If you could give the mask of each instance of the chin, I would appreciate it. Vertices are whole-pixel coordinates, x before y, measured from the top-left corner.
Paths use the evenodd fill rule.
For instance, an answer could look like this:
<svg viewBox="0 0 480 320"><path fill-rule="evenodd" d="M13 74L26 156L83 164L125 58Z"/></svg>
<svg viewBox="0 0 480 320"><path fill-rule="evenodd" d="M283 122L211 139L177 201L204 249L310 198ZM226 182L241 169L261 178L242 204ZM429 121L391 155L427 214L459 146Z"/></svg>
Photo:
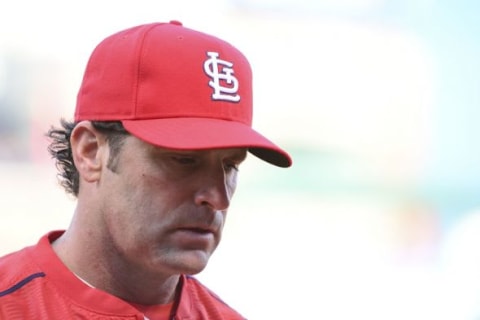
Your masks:
<svg viewBox="0 0 480 320"><path fill-rule="evenodd" d="M208 263L210 256L205 253L206 252L200 252L202 253L197 253L193 254L187 258L184 264L185 271L181 273L192 275L197 274L204 270L206 267Z"/></svg>
<svg viewBox="0 0 480 320"><path fill-rule="evenodd" d="M194 275L199 273L204 270L208 263L210 255L203 251L189 251L182 254L178 256L172 261L167 262L172 273L177 274L181 274Z"/></svg>

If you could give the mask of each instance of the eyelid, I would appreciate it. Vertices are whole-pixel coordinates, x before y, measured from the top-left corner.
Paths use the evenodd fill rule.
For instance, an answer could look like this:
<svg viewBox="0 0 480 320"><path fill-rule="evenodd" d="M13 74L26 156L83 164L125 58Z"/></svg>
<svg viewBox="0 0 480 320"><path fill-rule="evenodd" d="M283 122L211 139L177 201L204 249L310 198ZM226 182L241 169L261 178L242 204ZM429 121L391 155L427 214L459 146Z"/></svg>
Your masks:
<svg viewBox="0 0 480 320"><path fill-rule="evenodd" d="M195 163L196 160L195 157L188 155L184 155L174 154L176 155L171 155L171 158L176 161L183 164L191 164Z"/></svg>
<svg viewBox="0 0 480 320"><path fill-rule="evenodd" d="M243 161L244 160L239 160L231 159L233 160L225 161L225 165L227 168L231 168L238 172L240 166Z"/></svg>
<svg viewBox="0 0 480 320"><path fill-rule="evenodd" d="M182 164L193 164L197 163L203 159L202 154L183 152L181 153L170 153L169 156L171 159ZM229 167L233 168L237 171L239 170L239 166L245 161L247 155L243 156L233 155L229 157L226 157L222 160L226 168Z"/></svg>
<svg viewBox="0 0 480 320"><path fill-rule="evenodd" d="M225 167L228 169L234 169L235 171L239 171L239 167L238 164L232 163L227 163Z"/></svg>

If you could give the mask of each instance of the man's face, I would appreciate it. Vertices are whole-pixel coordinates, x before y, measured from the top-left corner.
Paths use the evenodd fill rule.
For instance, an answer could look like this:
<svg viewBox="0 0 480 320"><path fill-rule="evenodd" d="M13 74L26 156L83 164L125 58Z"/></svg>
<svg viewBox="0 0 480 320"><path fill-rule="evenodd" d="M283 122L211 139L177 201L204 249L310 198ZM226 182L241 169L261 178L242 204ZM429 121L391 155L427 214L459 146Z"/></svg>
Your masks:
<svg viewBox="0 0 480 320"><path fill-rule="evenodd" d="M128 265L135 266L150 272L160 272L164 274L194 274L202 271L220 241L228 208L237 184L238 165L245 159L247 150L243 148L194 151L180 151L155 147L129 135L126 140L118 156L115 172L108 169L104 170L98 185L98 196L101 197L100 213L103 217L102 223L105 230L105 248L122 260Z"/></svg>

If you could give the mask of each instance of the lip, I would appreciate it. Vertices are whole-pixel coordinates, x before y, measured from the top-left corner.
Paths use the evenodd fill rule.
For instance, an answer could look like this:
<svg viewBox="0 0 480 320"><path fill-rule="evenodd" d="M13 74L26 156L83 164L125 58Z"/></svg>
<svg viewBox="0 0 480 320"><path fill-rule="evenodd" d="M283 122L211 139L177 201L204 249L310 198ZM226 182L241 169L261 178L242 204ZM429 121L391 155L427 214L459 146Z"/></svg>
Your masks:
<svg viewBox="0 0 480 320"><path fill-rule="evenodd" d="M181 228L181 229L197 233L214 233L214 231L210 229L200 228L193 227L191 228Z"/></svg>
<svg viewBox="0 0 480 320"><path fill-rule="evenodd" d="M193 235L202 236L214 235L215 233L215 231L209 228L197 227L180 227L182 228L177 228L176 231L179 232Z"/></svg>
<svg viewBox="0 0 480 320"><path fill-rule="evenodd" d="M178 226L175 230L175 231L200 235L214 235L217 233L217 229L210 225L200 224L196 224L194 225L186 225Z"/></svg>
<svg viewBox="0 0 480 320"><path fill-rule="evenodd" d="M198 224L194 225L189 225L179 226L176 230L189 232L202 234L206 234L210 233L214 234L216 233L216 229L214 227L207 225L203 225Z"/></svg>
<svg viewBox="0 0 480 320"><path fill-rule="evenodd" d="M215 233L210 229L201 228L193 227L183 227L175 229L174 236L178 244L180 244L191 249L193 248L198 249L204 249L210 247L213 242L215 242Z"/></svg>

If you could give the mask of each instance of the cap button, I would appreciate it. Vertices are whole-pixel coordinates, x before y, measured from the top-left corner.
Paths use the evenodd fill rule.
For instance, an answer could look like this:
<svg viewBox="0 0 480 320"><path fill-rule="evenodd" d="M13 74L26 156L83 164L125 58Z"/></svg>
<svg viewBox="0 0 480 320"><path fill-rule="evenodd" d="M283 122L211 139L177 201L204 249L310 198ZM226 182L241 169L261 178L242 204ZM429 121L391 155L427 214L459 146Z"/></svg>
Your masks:
<svg viewBox="0 0 480 320"><path fill-rule="evenodd" d="M183 25L180 21L174 20L172 20L168 23L175 25L182 26Z"/></svg>

